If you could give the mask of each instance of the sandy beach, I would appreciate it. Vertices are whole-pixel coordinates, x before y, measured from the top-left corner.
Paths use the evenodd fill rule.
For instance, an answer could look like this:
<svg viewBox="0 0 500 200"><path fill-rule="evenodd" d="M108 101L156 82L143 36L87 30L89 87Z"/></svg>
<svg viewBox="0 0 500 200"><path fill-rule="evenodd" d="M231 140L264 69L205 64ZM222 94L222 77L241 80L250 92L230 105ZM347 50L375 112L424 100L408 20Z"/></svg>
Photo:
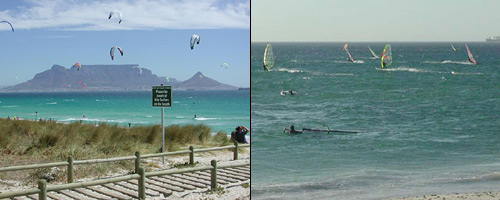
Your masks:
<svg viewBox="0 0 500 200"><path fill-rule="evenodd" d="M219 185L224 187L223 192L208 194L208 188L204 188L193 190L187 190L183 192L175 192L169 197L162 197L149 198L152 199L209 199L250 199L250 180L224 185ZM231 162L250 162L250 148L244 148L246 152L239 152L239 161L232 161L233 157L233 152L229 151L216 151L199 153L195 154L195 162L198 162L197 166L201 166L210 165L211 160L215 159L220 164ZM162 165L161 158L146 159L140 164L144 166L152 166L150 170L154 171L171 168L172 165L176 163L182 163L190 161L188 156L177 156L175 157L165 157L165 164ZM3 179L0 179L0 192L13 191L32 188L34 186L27 186L21 182ZM127 170L123 170L119 172L110 174L102 177L116 177L127 173ZM98 179L97 177L88 177L75 180L78 182ZM53 184L64 184L63 182ZM75 170L79 170L76 167Z"/></svg>
<svg viewBox="0 0 500 200"><path fill-rule="evenodd" d="M427 195L412 197L402 197L394 199L392 200L465 200L463 199L472 200L496 200L500 199L500 191L496 191L498 192L478 192L474 193L462 194L457 193L453 194L437 195L438 194Z"/></svg>

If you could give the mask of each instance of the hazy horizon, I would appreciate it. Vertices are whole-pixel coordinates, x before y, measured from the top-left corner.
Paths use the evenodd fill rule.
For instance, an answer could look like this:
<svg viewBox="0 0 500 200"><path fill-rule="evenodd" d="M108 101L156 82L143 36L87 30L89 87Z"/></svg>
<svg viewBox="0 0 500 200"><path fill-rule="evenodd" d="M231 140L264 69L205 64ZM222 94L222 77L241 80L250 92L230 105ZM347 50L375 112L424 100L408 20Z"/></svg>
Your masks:
<svg viewBox="0 0 500 200"><path fill-rule="evenodd" d="M258 42L354 42L382 42L386 41L397 42L483 42L487 37L500 35L500 27L495 25L500 18L500 13L495 9L500 7L500 1L487 0L475 1L463 1L443 0L439 1L425 0L418 1L406 0L384 0L374 1L354 0L348 1L334 0L330 1L322 0L311 1L297 0L286 1L282 0L269 1L253 0L251 7L251 42Z"/></svg>
<svg viewBox="0 0 500 200"><path fill-rule="evenodd" d="M487 43L486 41L347 41L298 41L251 41L251 43L264 43L268 42L279 43L484 43L482 42Z"/></svg>

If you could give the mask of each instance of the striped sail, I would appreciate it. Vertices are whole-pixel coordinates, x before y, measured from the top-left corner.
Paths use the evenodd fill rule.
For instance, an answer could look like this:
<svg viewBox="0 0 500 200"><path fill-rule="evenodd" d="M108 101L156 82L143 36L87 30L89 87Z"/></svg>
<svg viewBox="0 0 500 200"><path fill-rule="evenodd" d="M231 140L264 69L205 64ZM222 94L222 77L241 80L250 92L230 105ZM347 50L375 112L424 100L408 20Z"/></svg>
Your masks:
<svg viewBox="0 0 500 200"><path fill-rule="evenodd" d="M391 46L390 44L386 44L382 53L381 58L381 68L384 68L392 64L392 57Z"/></svg>

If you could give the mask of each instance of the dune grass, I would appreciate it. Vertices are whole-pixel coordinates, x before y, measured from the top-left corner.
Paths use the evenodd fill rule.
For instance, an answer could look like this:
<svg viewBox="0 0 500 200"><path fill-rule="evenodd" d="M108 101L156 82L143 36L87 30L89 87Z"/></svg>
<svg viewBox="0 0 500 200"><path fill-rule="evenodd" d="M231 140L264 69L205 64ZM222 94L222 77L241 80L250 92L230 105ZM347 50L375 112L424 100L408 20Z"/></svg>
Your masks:
<svg viewBox="0 0 500 200"><path fill-rule="evenodd" d="M68 156L72 156L76 160L125 156L133 156L135 151L139 151L143 154L156 153L161 152L161 125L124 127L113 124L101 124L97 126L75 122L67 124L45 121L12 120L0 118L0 166L11 166L35 163L42 163L66 161ZM174 151L192 145L198 148L228 145L232 144L227 137L225 132L220 132L215 135L210 134L212 129L205 125L170 125L165 128L165 143L167 151ZM76 176L81 173L89 173L99 175L105 173L110 164L99 167L100 163L91 169L85 169L79 166L80 170L76 171ZM133 162L112 163L114 169L133 169ZM66 178L61 175L61 179Z"/></svg>

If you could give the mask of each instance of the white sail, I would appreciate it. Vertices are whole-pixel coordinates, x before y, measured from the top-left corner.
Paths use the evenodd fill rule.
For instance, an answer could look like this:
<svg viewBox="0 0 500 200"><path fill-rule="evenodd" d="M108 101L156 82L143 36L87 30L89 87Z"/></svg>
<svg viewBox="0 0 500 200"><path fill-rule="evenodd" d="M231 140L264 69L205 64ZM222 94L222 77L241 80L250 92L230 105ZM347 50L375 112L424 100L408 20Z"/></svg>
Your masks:
<svg viewBox="0 0 500 200"><path fill-rule="evenodd" d="M268 71L273 67L274 63L274 59L273 52L271 44L268 43L265 48L263 56L263 66L264 70Z"/></svg>
<svg viewBox="0 0 500 200"><path fill-rule="evenodd" d="M348 46L347 42L346 44L345 44L343 49L347 52L348 56L348 60L351 62L355 62L355 61L350 53L347 48Z"/></svg>
<svg viewBox="0 0 500 200"><path fill-rule="evenodd" d="M451 46L454 52L456 52L457 51L453 44L451 44Z"/></svg>
<svg viewBox="0 0 500 200"><path fill-rule="evenodd" d="M371 46L368 47L372 55L372 58L375 59L379 58L370 47Z"/></svg>

